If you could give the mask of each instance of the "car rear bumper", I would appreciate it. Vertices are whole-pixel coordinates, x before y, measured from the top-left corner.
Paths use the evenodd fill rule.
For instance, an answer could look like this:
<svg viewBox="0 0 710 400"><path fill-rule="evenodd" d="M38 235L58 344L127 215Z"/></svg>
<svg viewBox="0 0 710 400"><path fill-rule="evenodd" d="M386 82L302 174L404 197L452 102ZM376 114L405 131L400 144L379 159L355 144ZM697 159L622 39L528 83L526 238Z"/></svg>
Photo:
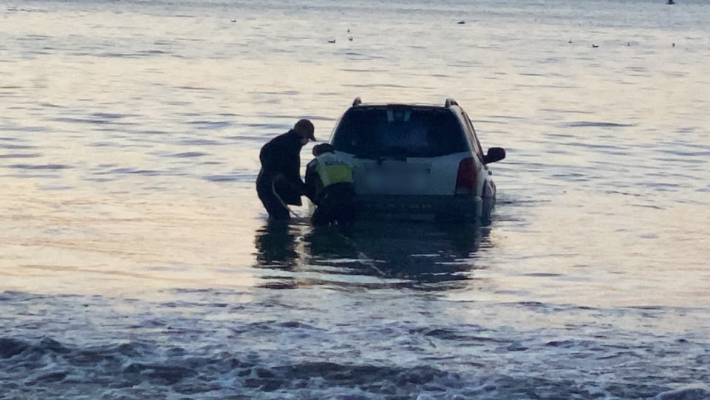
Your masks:
<svg viewBox="0 0 710 400"><path fill-rule="evenodd" d="M480 196L433 196L411 195L357 195L357 219L375 219L420 220L442 220L478 222L489 219L491 207L483 203L490 203L490 199L483 200ZM486 210L486 215L482 214Z"/></svg>

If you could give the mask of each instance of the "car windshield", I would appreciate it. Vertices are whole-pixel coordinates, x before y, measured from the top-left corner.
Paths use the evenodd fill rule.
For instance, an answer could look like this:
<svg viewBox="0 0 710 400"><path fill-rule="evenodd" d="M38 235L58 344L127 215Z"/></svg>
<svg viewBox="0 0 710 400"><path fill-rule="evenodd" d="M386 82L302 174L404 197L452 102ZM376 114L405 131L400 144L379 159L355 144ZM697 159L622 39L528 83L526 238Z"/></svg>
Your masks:
<svg viewBox="0 0 710 400"><path fill-rule="evenodd" d="M362 157L382 158L435 157L468 151L468 145L456 116L450 110L430 108L416 108L404 106L389 106L387 107L370 107L352 108L344 115L334 134L333 143L336 150Z"/></svg>

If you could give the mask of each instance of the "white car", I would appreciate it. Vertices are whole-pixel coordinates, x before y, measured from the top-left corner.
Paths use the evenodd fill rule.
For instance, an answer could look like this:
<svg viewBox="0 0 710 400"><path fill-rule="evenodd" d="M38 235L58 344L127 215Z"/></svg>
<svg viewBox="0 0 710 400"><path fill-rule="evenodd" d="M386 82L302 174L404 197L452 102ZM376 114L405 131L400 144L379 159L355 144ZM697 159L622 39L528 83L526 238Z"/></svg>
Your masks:
<svg viewBox="0 0 710 400"><path fill-rule="evenodd" d="M484 154L470 119L454 100L448 98L443 106L404 104L365 104L358 97L337 123L330 140L337 154L353 164L357 201L358 218L426 219L460 220L487 223L495 205L496 187L492 179L488 164L505 159L505 149L497 147L491 148Z"/></svg>

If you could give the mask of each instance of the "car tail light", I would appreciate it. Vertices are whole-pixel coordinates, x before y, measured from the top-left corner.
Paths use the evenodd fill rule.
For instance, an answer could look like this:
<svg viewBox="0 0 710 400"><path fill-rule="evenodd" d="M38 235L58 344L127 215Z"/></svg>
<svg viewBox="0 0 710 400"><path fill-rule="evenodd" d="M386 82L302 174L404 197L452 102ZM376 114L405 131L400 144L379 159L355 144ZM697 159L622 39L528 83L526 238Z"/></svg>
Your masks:
<svg viewBox="0 0 710 400"><path fill-rule="evenodd" d="M455 195L474 195L476 192L477 176L476 165L472 157L469 157L462 160L459 165L456 181Z"/></svg>

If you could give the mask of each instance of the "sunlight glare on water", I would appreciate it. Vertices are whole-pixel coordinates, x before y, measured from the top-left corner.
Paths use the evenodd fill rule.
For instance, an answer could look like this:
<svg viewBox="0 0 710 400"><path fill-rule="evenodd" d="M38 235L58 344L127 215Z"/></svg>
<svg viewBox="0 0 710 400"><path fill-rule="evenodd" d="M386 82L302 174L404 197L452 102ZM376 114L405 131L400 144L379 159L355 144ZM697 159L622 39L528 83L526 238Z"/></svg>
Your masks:
<svg viewBox="0 0 710 400"><path fill-rule="evenodd" d="M349 399L709 398L710 315L708 283L710 140L709 32L710 5L702 1L575 1L391 2L364 0L342 3L321 1L163 1L41 0L0 5L0 291L0 391L6 399L338 398ZM498 188L498 204L490 226L362 221L349 230L312 228L306 206L293 208L299 217L285 225L270 224L254 190L260 146L301 118L314 120L318 141L327 141L339 117L358 95L366 102L442 103L454 97L471 117L484 148L505 147L508 158L490 166ZM311 145L302 150L302 165L310 160Z"/></svg>

